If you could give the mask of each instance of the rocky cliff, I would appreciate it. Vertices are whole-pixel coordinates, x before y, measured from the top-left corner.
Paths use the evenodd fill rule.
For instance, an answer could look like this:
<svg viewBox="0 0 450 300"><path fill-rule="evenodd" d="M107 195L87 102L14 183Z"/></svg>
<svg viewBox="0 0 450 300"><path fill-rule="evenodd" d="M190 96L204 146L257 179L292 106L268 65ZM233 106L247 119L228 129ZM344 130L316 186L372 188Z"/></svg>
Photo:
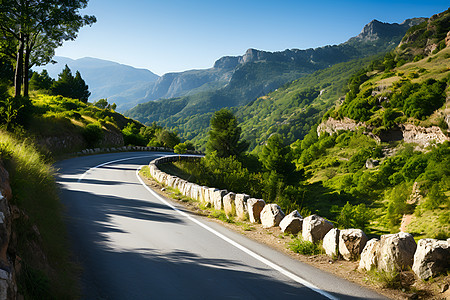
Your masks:
<svg viewBox="0 0 450 300"><path fill-rule="evenodd" d="M370 129L364 122L356 122L353 120L348 118L344 118L341 120L337 120L333 118L329 118L324 121L318 126L317 131L318 135L325 132L332 134L341 130L349 130L354 131L360 128L367 128L369 133L367 134L380 142L385 142L403 140L407 143L414 143L422 147L426 147L434 143L438 144L446 141L450 141L450 137L443 132L441 128L434 126L428 128L414 125L412 124L403 124L396 128L390 130L384 131L377 135L370 133Z"/></svg>

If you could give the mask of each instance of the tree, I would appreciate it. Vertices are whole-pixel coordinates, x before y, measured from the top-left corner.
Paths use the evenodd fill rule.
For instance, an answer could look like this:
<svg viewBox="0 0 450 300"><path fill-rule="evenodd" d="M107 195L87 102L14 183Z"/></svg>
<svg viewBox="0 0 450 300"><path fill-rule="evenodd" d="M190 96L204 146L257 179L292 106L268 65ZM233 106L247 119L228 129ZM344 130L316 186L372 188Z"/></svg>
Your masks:
<svg viewBox="0 0 450 300"><path fill-rule="evenodd" d="M75 99L78 99L83 102L86 103L90 94L88 87L85 83L83 79L82 80L81 75L77 70L75 78L72 74L70 68L66 65L62 72L59 75L58 80L54 82L51 88L51 93L54 95L59 95Z"/></svg>
<svg viewBox="0 0 450 300"><path fill-rule="evenodd" d="M66 97L70 97L74 94L73 93L74 78L70 69L66 64L65 67L62 72L58 75L58 80L54 82L51 88L51 93L54 95L60 95Z"/></svg>
<svg viewBox="0 0 450 300"><path fill-rule="evenodd" d="M291 149L289 146L285 146L281 137L279 134L273 134L268 140L264 146L260 154L260 160L266 169L270 171L274 171L279 174L284 176L289 174L295 171L295 166L292 162L292 158Z"/></svg>
<svg viewBox="0 0 450 300"><path fill-rule="evenodd" d="M80 73L81 72L77 71L73 82L73 91L74 93L72 98L78 99L83 102L85 103L87 102L90 95L91 94L88 89L88 86L82 78Z"/></svg>
<svg viewBox="0 0 450 300"><path fill-rule="evenodd" d="M227 109L222 109L214 113L214 114L210 121L210 125L209 138L207 144L207 153L209 154L216 151L218 157L238 156L247 150L249 144L245 141L240 141L241 133L241 129L238 125L236 117Z"/></svg>
<svg viewBox="0 0 450 300"><path fill-rule="evenodd" d="M54 49L62 45L63 41L75 39L79 30L83 26L92 24L97 21L94 16L80 15L79 10L87 7L88 0L74 0L70 1L62 0L45 1L35 0L2 0L0 3L0 40L10 40L16 46L6 48L8 52L8 56L15 61L15 73L14 78L15 92L15 96L20 96L23 83L23 95L28 97L28 72L33 64L40 65L50 62L54 54Z"/></svg>
<svg viewBox="0 0 450 300"><path fill-rule="evenodd" d="M104 109L108 106L108 103L106 99L100 99L94 103L94 107L95 106L99 108Z"/></svg>
<svg viewBox="0 0 450 300"><path fill-rule="evenodd" d="M53 83L53 79L49 76L47 71L43 70L40 74L36 72L33 72L33 74L29 82L29 86L31 90L49 90L51 87Z"/></svg>

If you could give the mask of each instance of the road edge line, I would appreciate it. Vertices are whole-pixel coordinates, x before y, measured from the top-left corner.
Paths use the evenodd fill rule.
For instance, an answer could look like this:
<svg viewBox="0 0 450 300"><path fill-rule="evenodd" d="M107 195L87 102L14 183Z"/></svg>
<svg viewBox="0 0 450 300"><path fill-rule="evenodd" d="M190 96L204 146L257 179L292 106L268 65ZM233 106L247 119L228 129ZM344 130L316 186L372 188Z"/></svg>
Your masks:
<svg viewBox="0 0 450 300"><path fill-rule="evenodd" d="M338 300L338 298L325 291L322 290L313 284L300 277L270 261L249 249L218 232L212 228L208 226L197 220L188 214L180 210L163 198L150 188L145 183L139 175L139 172L143 166L140 166L136 171L136 176L143 187L164 204L168 206L181 215L187 218L198 225L212 233L223 240L254 258L296 282L331 300Z"/></svg>

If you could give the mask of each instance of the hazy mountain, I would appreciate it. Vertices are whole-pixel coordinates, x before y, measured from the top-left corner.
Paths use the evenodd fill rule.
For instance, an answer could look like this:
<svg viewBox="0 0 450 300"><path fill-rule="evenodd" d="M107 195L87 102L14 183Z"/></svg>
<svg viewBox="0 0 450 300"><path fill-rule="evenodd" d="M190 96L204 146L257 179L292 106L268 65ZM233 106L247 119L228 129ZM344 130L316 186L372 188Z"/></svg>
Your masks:
<svg viewBox="0 0 450 300"><path fill-rule="evenodd" d="M133 100L144 97L146 92L150 86L152 86L159 76L146 69L139 69L129 66L110 61L87 57L75 60L69 58L56 56L54 60L58 63L32 68L39 72L43 69L47 70L50 76L56 79L66 64L67 64L74 74L78 70L88 85L91 92L90 101L95 101L102 98L108 98L108 102L115 102L118 106L118 110L121 110L132 107L126 105Z"/></svg>

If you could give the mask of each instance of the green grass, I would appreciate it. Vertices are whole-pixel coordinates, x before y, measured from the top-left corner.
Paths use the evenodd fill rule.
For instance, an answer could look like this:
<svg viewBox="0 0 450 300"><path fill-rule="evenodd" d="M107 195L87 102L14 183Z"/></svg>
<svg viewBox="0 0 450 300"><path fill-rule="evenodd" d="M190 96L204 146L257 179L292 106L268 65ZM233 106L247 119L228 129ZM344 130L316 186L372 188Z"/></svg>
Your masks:
<svg viewBox="0 0 450 300"><path fill-rule="evenodd" d="M312 255L323 254L323 250L321 246L322 245L315 244L309 241L305 241L301 236L299 236L289 243L289 249L296 253L298 253L304 255Z"/></svg>
<svg viewBox="0 0 450 300"><path fill-rule="evenodd" d="M19 292L31 298L43 296L57 298L74 298L78 293L78 288L76 282L76 269L70 260L70 254L68 245L66 228L62 218L62 208L59 201L57 187L54 178L55 171L51 166L37 151L29 140L20 141L7 133L0 130L0 154L5 166L9 173L13 197L11 204L16 205L24 214L13 222L13 228L17 234L17 254L21 257L24 268L24 276L19 277ZM45 265L40 259L40 254L35 252L32 245L38 245L43 251L48 260L49 266ZM32 229L33 225L37 226L40 236ZM48 281L52 284L43 284Z"/></svg>

